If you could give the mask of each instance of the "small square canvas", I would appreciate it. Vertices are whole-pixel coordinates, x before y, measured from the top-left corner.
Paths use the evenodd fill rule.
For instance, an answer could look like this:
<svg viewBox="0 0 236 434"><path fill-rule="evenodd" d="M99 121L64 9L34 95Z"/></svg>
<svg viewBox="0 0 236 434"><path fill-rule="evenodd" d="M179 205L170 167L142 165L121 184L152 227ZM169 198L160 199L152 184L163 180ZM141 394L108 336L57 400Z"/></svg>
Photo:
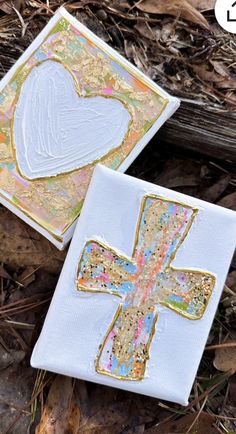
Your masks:
<svg viewBox="0 0 236 434"><path fill-rule="evenodd" d="M7 74L0 83L0 201L7 207L53 242L58 248L62 248L70 240L96 163L100 161L108 167L124 172L160 127L173 114L180 102L169 95L68 13L64 8L60 8L44 29Z"/></svg>
<svg viewBox="0 0 236 434"><path fill-rule="evenodd" d="M95 170L62 272L40 336L32 355L31 364L35 367L167 400L186 405L222 291L236 243L236 213L220 207L111 170L99 164Z"/></svg>

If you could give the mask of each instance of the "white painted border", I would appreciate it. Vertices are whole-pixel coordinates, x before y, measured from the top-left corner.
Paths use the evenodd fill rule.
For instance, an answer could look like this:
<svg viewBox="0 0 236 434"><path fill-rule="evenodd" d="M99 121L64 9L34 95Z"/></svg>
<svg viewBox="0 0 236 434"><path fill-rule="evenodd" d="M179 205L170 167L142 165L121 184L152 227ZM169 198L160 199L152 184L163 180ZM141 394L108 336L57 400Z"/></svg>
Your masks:
<svg viewBox="0 0 236 434"><path fill-rule="evenodd" d="M50 32L61 18L63 17L75 27L95 43L100 49L105 51L120 62L124 68L132 69L133 73L142 79L154 89L163 97L169 100L166 107L158 119L148 131L136 145L117 170L124 173L159 129L173 114L178 108L180 104L180 100L171 96L144 74L107 44L98 37L81 23L77 19L67 12L65 8L61 7L49 21L49 22L8 72L0 82L0 90L1 92L17 71L19 67L25 63L34 51L38 49ZM76 222L73 223L70 227L63 235L63 242L60 242L56 239L38 224L28 217L16 207L0 196L0 202L28 224L30 225L53 243L58 249L63 249L72 237Z"/></svg>

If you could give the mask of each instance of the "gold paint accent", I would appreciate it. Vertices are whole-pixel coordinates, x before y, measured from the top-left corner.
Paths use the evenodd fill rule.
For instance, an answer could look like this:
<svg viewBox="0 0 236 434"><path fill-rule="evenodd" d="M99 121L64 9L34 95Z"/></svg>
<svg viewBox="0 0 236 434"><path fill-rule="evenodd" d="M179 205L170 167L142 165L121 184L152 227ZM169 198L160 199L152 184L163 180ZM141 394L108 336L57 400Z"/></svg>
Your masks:
<svg viewBox="0 0 236 434"><path fill-rule="evenodd" d="M15 204L15 203L10 200L0 192L0 197L1 197L5 200L10 204L15 207L19 208L20 212L22 212L25 216L29 218L34 222L44 229L45 230L55 239L60 242L63 242L63 237L57 235L48 229L44 228L46 227L42 225L42 224L38 222L36 218L32 217L27 211L23 210L20 206Z"/></svg>
<svg viewBox="0 0 236 434"><path fill-rule="evenodd" d="M14 120L15 108L21 92L21 88L27 77L34 67L36 67L41 63L48 60L57 61L63 65L72 76L75 85L75 89L79 95L80 90L77 79L69 67L59 59L55 57L46 59L41 62L38 62L30 68L27 64L30 58L34 56L38 49L46 43L49 37L55 33L55 29L60 26L65 29L68 34L72 31L75 36L74 26L70 21L62 17L48 33L41 42L30 55L17 69L9 82L17 81L18 85L15 95L15 104L13 116L10 122L11 124L10 132L11 136L11 142L10 147L13 148L16 167L22 178L27 179L20 171L16 158L12 127ZM102 53L98 53L101 57L103 53L108 54L109 60L113 60L138 80L154 92L154 94L158 96L158 100L161 106L159 112L155 118L153 118L152 123L148 129L152 127L152 126L161 115L170 101L159 93L155 86L139 74L139 72L134 70L123 62L119 60L107 50L98 43L92 41L91 37L83 33L83 31L79 30L87 41L91 41L94 46L100 49ZM126 107L130 114L131 119L127 131L126 135L121 144L117 148L113 149L107 154L101 158L83 167L83 170L86 167L92 167L99 162L107 165L107 158L120 147L122 147L129 134L132 129L135 130L132 108L130 105L121 98L105 95L101 93L94 93L94 94L83 96L84 97L92 97L97 96L108 97L120 100L122 104ZM62 241L62 237L58 237L55 233L47 229L47 225L38 221L37 217L33 217L30 213L24 211L22 207L10 201L6 196L2 195L9 203L11 203L28 217L39 225L48 232L56 239L60 238ZM136 145L147 132L144 132L129 151L125 153L125 156L121 155L120 158L122 160L117 167L117 170L135 148ZM62 178L63 179L70 173L79 171L82 167L69 172L67 172L54 176L58 179ZM64 234L78 217L80 212L80 209L75 217L63 230L60 234ZM43 178L33 179L28 180L32 183L38 179L42 181L54 178L52 177L47 177ZM140 91L136 96L137 101L141 99L137 96L140 94L141 98L142 92ZM22 76L19 81L18 77L20 73ZM152 100L149 105L153 104ZM26 67L26 73L24 70ZM105 57L103 57L105 62Z"/></svg>
<svg viewBox="0 0 236 434"><path fill-rule="evenodd" d="M81 30L77 28L81 34L84 38L92 42L93 46L94 45L101 50L101 51L106 53L109 57L111 59L121 66L123 68L142 83L152 90L161 98L168 103L169 99L162 96L153 84L149 82L146 78L142 76L138 70L134 70L132 66L127 65L125 62L120 59L119 59L114 55L100 43L98 41L94 41ZM76 28L73 24L69 24L73 27L71 28ZM63 19L68 22L65 18L63 18ZM134 68L136 68L135 65Z"/></svg>
<svg viewBox="0 0 236 434"><path fill-rule="evenodd" d="M119 380L128 381L140 381L144 379L145 373L145 366L142 373L139 377L124 377L117 375L112 374L107 372L102 369L99 368L99 361L105 346L106 341L116 322L119 316L122 309L122 304L120 304L118 308L108 329L104 339L101 345L100 346L98 354L96 358L95 364L95 368L96 372ZM151 358L149 352L152 340L155 333L155 328L158 317L158 313L156 313L153 320L153 324L152 328L147 345L147 356L146 361ZM146 362L145 365L146 367Z"/></svg>
<svg viewBox="0 0 236 434"><path fill-rule="evenodd" d="M87 245L93 243L99 244L105 249L114 255L124 260L136 265L134 259L137 249L142 217L146 202L149 199L160 200L163 202L182 206L183 207L192 210L192 214L186 227L180 239L173 252L170 256L167 264L165 268L165 274L169 271L188 273L195 275L203 275L211 280L211 284L208 283L207 288L206 303L205 303L200 315L194 316L184 312L177 307L173 307L171 303L150 297L149 301L151 306L158 304L164 305L183 317L192 320L199 320L203 315L207 307L209 300L211 294L216 282L216 277L209 272L196 269L178 268L171 265L180 247L184 241L192 225L195 218L199 211L198 209L184 203L165 198L161 196L152 194L148 194L143 196L136 226L134 246L131 258L124 255L120 255L119 251L97 240L92 239L86 242L81 255L77 270L77 276L79 275L81 268L83 253ZM152 326L152 328L147 345L146 358L142 366L142 375L136 378L131 376L123 377L103 370L99 368L99 361L109 335L111 332L122 310L122 304L120 304L107 331L99 350L95 363L95 368L97 372L120 380L140 381L144 378L146 363L150 356L149 351L152 339L155 332L155 325L158 317L158 313L155 314ZM76 279L76 286L78 291L111 294L123 298L117 291L90 289L78 284L78 279Z"/></svg>
<svg viewBox="0 0 236 434"><path fill-rule="evenodd" d="M9 172L5 169L0 169L0 175L1 189L5 189L9 192L14 194L15 188L15 178L10 175Z"/></svg>
<svg viewBox="0 0 236 434"><path fill-rule="evenodd" d="M138 223L136 228L135 239L135 244L133 252L132 257L134 257L136 252L138 241L139 230L141 222L142 215L145 207L145 203L147 199L158 199L168 203L172 203L176 205L180 205L184 207L193 211L192 215L189 221L183 234L175 248L174 252L170 256L168 263L165 270L170 270L179 272L183 271L184 272L190 272L194 274L204 274L212 278L213 282L211 290L215 287L216 279L214 275L208 272L202 271L204 270L192 269L178 268L170 265L174 260L177 253L180 247L183 243L192 225L195 218L199 212L199 210L188 205L182 202L174 201L175 200L166 199L158 195L148 194L142 197L141 210L139 216ZM175 311L175 309L168 304L164 302L160 302L160 304L164 305L170 308ZM180 312L178 312L181 316L186 317L190 319L199 319L191 317L193 316L184 315ZM201 316L202 317L206 309L208 302L205 306L204 311Z"/></svg>
<svg viewBox="0 0 236 434"><path fill-rule="evenodd" d="M90 240L85 243L83 250L84 251L89 244L94 243L98 244L104 248L104 249L108 250L114 255L119 257L119 259L124 259L122 260L130 262L134 265L136 265L136 264L134 260L129 258L129 257L119 253L118 251L109 247L109 249L106 244L100 241L96 240ZM89 289L85 286L81 285L78 284L77 279L76 282L78 290L83 292L102 293L114 295L120 298L124 298L116 291L110 290L97 290ZM77 269L77 275L78 275L81 268L82 262L82 256L84 255L81 255L79 263Z"/></svg>
<svg viewBox="0 0 236 434"><path fill-rule="evenodd" d="M204 274L204 276L209 277L212 281L211 288L207 290L212 293L214 287L216 283L216 277L212 274L209 272L197 269L191 269L183 268L179 269L179 268L173 266L169 266L169 269L172 271L188 273L195 274ZM175 312L176 312L183 317L194 321L202 318L205 312L209 302L210 297L208 297L205 304L204 309L201 314L200 316L195 315L197 316L189 315L188 313L184 314L181 310L176 307L174 307L169 303L165 301L159 301L159 303L166 307L167 307Z"/></svg>
<svg viewBox="0 0 236 434"><path fill-rule="evenodd" d="M6 143L0 143L0 162L4 162L3 163L7 162L11 162L12 160L12 156L10 152L9 151L8 147Z"/></svg>
<svg viewBox="0 0 236 434"><path fill-rule="evenodd" d="M80 91L79 85L77 80L75 76L69 67L63 62L56 58L51 58L39 62L30 69L24 79L23 83L17 89L16 94L15 105L12 117L10 121L10 133L12 150L17 170L22 178L27 180L31 182L40 181L45 181L51 178L56 178L58 179L68 174L73 173L79 170L84 169L97 164L110 155L123 145L127 138L129 134L132 121L133 117L130 109L128 104L118 97L113 97L109 95L103 95L100 93L95 93L88 95L83 95ZM26 177L22 172L19 166L16 155L16 147L14 141L14 127L15 113L16 107L20 97L22 87L24 83L34 68L35 68L48 61L54 61L62 65L67 71L71 76L74 82L75 90L79 98L94 98L99 96L105 98L119 100L127 110L130 116L126 133L121 143L116 147L111 150L105 155L89 163L74 169L52 176L35 178L33 179Z"/></svg>

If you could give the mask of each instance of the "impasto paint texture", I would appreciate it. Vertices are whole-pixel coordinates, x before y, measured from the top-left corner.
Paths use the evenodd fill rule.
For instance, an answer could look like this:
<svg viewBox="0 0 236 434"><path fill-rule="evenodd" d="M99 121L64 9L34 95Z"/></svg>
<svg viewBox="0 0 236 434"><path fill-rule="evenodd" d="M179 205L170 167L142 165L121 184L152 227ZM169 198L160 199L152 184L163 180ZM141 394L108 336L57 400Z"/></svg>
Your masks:
<svg viewBox="0 0 236 434"><path fill-rule="evenodd" d="M132 258L125 257L111 247L93 240L87 242L82 253L78 269L77 284L77 290L85 291L110 293L122 298L122 302L117 311L100 347L96 363L96 372L124 380L140 380L144 378L147 360L149 359L149 349L155 330L155 324L158 318L158 305L163 305L189 320L199 320L203 315L215 284L215 279L214 275L206 271L187 269L177 269L171 265L177 251L187 235L197 214L198 210L181 203L150 195L143 198L136 230L136 238Z"/></svg>
<svg viewBox="0 0 236 434"><path fill-rule="evenodd" d="M139 74L131 72L122 61L118 62L65 19L61 18L42 43L19 68L0 94L0 189L2 196L59 240L79 214L95 164L98 160L110 168L117 169L158 118L167 104L167 100L158 94L157 90L146 84ZM90 147L84 150L89 141ZM72 107L68 106L73 99Z"/></svg>
<svg viewBox="0 0 236 434"><path fill-rule="evenodd" d="M131 119L129 112L123 103L116 98L97 96L90 97L80 96L75 86L76 81L62 64L48 59L32 70L24 82L16 108L14 118L14 141L18 166L23 176L31 179L42 178L72 171L91 163L107 154L114 149L121 145L124 138L127 133Z"/></svg>

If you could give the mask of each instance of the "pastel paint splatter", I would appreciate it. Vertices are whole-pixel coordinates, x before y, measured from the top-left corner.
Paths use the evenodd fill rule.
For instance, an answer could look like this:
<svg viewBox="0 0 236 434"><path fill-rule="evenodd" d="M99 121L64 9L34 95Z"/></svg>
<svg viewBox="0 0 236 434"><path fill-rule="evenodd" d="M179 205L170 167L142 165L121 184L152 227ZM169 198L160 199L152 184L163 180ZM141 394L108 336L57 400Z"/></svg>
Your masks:
<svg viewBox="0 0 236 434"><path fill-rule="evenodd" d="M163 305L189 320L199 320L203 315L215 284L215 277L208 272L188 269L175 269L171 264L179 247L186 237L197 214L197 210L187 205L150 195L143 198L140 214L136 230L136 239L132 258L125 257L110 247L96 241L87 242L82 253L78 269L77 284L78 290L85 291L111 293L123 299L100 348L96 363L96 372L124 380L140 380L144 378L147 360L149 359L149 350L155 330L155 325L158 316L157 311L158 304Z"/></svg>

